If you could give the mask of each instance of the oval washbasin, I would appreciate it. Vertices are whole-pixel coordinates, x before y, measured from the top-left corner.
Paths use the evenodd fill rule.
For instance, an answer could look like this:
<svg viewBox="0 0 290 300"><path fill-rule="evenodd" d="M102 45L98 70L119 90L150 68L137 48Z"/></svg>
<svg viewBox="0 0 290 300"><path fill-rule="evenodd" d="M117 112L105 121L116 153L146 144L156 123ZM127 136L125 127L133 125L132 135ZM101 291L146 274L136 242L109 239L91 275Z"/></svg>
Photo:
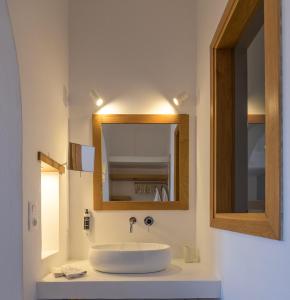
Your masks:
<svg viewBox="0 0 290 300"><path fill-rule="evenodd" d="M96 245L91 247L89 253L89 261L93 268L101 272L114 273L148 273L161 271L167 268L170 264L171 258L170 246L165 244L151 243L120 243L118 244L114 244Z"/></svg>

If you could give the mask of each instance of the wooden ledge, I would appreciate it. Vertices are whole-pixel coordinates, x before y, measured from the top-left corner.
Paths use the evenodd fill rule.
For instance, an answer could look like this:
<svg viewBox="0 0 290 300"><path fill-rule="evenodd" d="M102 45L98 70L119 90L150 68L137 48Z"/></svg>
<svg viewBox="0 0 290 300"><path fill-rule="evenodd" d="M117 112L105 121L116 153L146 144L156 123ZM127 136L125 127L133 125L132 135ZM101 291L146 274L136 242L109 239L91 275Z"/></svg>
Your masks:
<svg viewBox="0 0 290 300"><path fill-rule="evenodd" d="M61 164L57 162L45 154L41 152L38 152L37 157L39 161L43 162L52 168L47 169L47 172L57 171L58 172L61 174L65 173L65 167ZM44 171L46 172L45 169Z"/></svg>

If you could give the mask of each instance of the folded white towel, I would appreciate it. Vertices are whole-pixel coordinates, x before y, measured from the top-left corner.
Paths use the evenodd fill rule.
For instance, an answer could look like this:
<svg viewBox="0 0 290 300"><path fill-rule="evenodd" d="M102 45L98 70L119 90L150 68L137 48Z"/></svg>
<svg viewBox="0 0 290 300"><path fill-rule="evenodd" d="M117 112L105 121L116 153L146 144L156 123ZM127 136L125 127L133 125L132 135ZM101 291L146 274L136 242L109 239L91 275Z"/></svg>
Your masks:
<svg viewBox="0 0 290 300"><path fill-rule="evenodd" d="M67 279L70 279L77 278L81 277L87 273L87 271L85 269L73 267L68 265L62 268L64 275Z"/></svg>
<svg viewBox="0 0 290 300"><path fill-rule="evenodd" d="M56 278L60 277L64 277L68 279L72 279L77 278L84 276L87 272L85 269L81 268L74 267L70 265L65 265L63 266L58 268L54 268L53 271L53 273Z"/></svg>
<svg viewBox="0 0 290 300"><path fill-rule="evenodd" d="M52 268L51 271L54 275L55 278L62 277L64 276L64 274L61 267L54 267L56 268Z"/></svg>

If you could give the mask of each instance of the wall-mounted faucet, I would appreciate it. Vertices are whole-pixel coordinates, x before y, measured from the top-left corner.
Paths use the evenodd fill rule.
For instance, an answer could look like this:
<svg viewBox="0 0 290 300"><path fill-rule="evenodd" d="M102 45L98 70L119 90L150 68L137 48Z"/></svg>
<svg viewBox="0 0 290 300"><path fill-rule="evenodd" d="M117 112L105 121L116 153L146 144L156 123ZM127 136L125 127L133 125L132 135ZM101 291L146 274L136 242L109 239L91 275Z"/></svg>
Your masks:
<svg viewBox="0 0 290 300"><path fill-rule="evenodd" d="M133 226L137 221L136 217L130 217L129 221L130 227L130 233L134 232L133 231Z"/></svg>

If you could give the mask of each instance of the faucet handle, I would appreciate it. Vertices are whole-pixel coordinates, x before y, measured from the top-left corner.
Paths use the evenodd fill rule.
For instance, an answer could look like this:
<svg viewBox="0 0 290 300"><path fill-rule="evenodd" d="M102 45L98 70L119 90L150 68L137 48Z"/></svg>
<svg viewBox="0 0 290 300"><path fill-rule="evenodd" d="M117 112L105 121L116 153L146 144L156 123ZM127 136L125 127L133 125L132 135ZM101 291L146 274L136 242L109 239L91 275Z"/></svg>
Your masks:
<svg viewBox="0 0 290 300"><path fill-rule="evenodd" d="M153 217L149 216L147 216L146 218L145 216L144 222L146 226L152 226L154 222L154 221Z"/></svg>
<svg viewBox="0 0 290 300"><path fill-rule="evenodd" d="M153 217L149 216L147 216L146 218L145 216L144 223L147 227L148 229L148 233L149 231L150 225L151 227L154 223L154 221Z"/></svg>
<svg viewBox="0 0 290 300"><path fill-rule="evenodd" d="M130 217L129 220L130 228L129 232L132 233L133 231L133 226L137 221L136 217Z"/></svg>
<svg viewBox="0 0 290 300"><path fill-rule="evenodd" d="M132 224L136 223L137 221L136 217L130 217L129 222Z"/></svg>

